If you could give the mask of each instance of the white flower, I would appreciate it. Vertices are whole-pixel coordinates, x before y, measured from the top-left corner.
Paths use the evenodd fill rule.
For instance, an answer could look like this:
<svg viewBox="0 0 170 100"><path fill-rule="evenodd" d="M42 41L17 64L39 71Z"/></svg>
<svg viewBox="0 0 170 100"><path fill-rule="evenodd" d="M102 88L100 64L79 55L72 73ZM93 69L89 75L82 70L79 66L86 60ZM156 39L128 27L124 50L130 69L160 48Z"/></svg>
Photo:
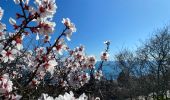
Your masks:
<svg viewBox="0 0 170 100"><path fill-rule="evenodd" d="M37 99L39 100L88 100L88 97L83 93L84 94L80 95L80 97L76 99L74 96L73 92L71 90L68 94L67 92L63 95L59 95L58 97L54 98L48 95L49 94L44 94L44 93L41 95L42 96Z"/></svg>
<svg viewBox="0 0 170 100"><path fill-rule="evenodd" d="M57 7L55 1L56 0L35 0L35 4L37 4L38 8L38 13L40 14L40 18L44 18L45 19L50 18L54 17L53 16L56 12Z"/></svg>
<svg viewBox="0 0 170 100"><path fill-rule="evenodd" d="M101 70L97 71L95 69L95 79L101 80L100 79L103 75Z"/></svg>
<svg viewBox="0 0 170 100"><path fill-rule="evenodd" d="M68 27L71 26L71 22L69 18L63 18L62 23L66 26Z"/></svg>
<svg viewBox="0 0 170 100"><path fill-rule="evenodd" d="M9 32L9 36L12 37L18 33L15 32L13 33Z"/></svg>
<svg viewBox="0 0 170 100"><path fill-rule="evenodd" d="M36 48L36 53L37 57L39 55L41 55L45 53L45 48L43 47L38 47L40 48Z"/></svg>
<svg viewBox="0 0 170 100"><path fill-rule="evenodd" d="M87 64L91 66L91 65L95 65L96 61L95 56L88 56L87 60Z"/></svg>
<svg viewBox="0 0 170 100"><path fill-rule="evenodd" d="M64 39L60 39L56 45L53 49L55 52L56 50L59 55L62 55L63 50L66 50L67 45L65 44L64 43Z"/></svg>
<svg viewBox="0 0 170 100"><path fill-rule="evenodd" d="M16 50L16 49L9 50L11 49L9 49L8 51L2 50L1 54L2 56L1 60L5 63L8 61L11 61L15 59L15 55L17 51Z"/></svg>
<svg viewBox="0 0 170 100"><path fill-rule="evenodd" d="M74 100L75 99L74 95L72 91L69 92L71 93L65 93L64 96L64 100Z"/></svg>
<svg viewBox="0 0 170 100"><path fill-rule="evenodd" d="M0 20L1 20L4 13L4 11L0 6Z"/></svg>
<svg viewBox="0 0 170 100"><path fill-rule="evenodd" d="M59 95L59 96L54 99L56 100L75 100L75 99L74 95L72 91L69 92L71 93L66 93L63 95Z"/></svg>
<svg viewBox="0 0 170 100"><path fill-rule="evenodd" d="M101 55L101 60L103 61L107 61L109 57L109 54L106 52L102 52Z"/></svg>
<svg viewBox="0 0 170 100"><path fill-rule="evenodd" d="M12 44L15 45L18 50L19 50L23 49L22 40L22 38L21 37L17 37L16 39L12 41Z"/></svg>
<svg viewBox="0 0 170 100"><path fill-rule="evenodd" d="M76 32L76 29L74 23L73 24L69 18L63 18L62 22L68 29L72 29L73 32Z"/></svg>
<svg viewBox="0 0 170 100"><path fill-rule="evenodd" d="M70 37L71 37L73 32L76 32L76 28L73 22L72 24L69 18L64 19L66 18L63 18L62 22L67 28L64 33L65 33L67 40L70 41L71 40Z"/></svg>
<svg viewBox="0 0 170 100"><path fill-rule="evenodd" d="M90 77L88 73L83 74L85 73L83 73L81 76L80 78L79 76L79 79L81 82L82 87L86 82L87 84L90 79Z"/></svg>
<svg viewBox="0 0 170 100"><path fill-rule="evenodd" d="M56 25L55 22L45 21L41 22L39 22L39 25L40 29L39 27L38 32L43 34L47 35L54 32L54 29Z"/></svg>
<svg viewBox="0 0 170 100"><path fill-rule="evenodd" d="M72 35L72 30L71 29L67 29L64 33L65 33L67 40L70 41L72 39L70 39Z"/></svg>
<svg viewBox="0 0 170 100"><path fill-rule="evenodd" d="M46 62L44 66L46 70L52 74L53 74L54 70L54 67L58 64L55 59L51 60L48 60L50 61Z"/></svg>
<svg viewBox="0 0 170 100"><path fill-rule="evenodd" d="M73 28L69 29L68 29L64 32L68 41L72 40L70 39L72 35L73 32L76 32L76 29L75 28L71 29Z"/></svg>
<svg viewBox="0 0 170 100"><path fill-rule="evenodd" d="M48 5L47 9L48 15L54 15L52 14L56 13L57 6L56 5L55 0L48 0Z"/></svg>
<svg viewBox="0 0 170 100"><path fill-rule="evenodd" d="M11 92L12 90L13 83L12 82L9 78L9 75L8 74L4 74L0 79L0 93L2 93Z"/></svg>
<svg viewBox="0 0 170 100"><path fill-rule="evenodd" d="M16 21L12 18L10 17L9 21L11 25L16 25Z"/></svg>

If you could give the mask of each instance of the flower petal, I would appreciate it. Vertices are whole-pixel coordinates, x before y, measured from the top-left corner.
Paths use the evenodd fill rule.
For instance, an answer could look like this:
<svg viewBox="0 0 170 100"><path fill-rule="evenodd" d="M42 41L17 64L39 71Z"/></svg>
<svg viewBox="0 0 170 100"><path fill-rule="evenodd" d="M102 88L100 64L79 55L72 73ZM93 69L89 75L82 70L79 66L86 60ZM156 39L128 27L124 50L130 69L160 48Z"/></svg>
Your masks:
<svg viewBox="0 0 170 100"><path fill-rule="evenodd" d="M9 21L11 25L16 25L16 21L12 18L10 17Z"/></svg>
<svg viewBox="0 0 170 100"><path fill-rule="evenodd" d="M36 39L37 40L39 40L39 36L37 32Z"/></svg>

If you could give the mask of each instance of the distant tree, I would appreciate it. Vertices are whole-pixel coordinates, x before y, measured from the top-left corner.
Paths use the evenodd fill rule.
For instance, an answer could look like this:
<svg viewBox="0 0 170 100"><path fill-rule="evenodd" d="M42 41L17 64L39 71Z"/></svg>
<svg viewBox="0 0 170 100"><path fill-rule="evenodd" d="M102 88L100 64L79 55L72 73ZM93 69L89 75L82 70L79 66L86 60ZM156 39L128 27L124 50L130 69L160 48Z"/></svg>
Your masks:
<svg viewBox="0 0 170 100"><path fill-rule="evenodd" d="M122 70L119 74L117 79L119 87L124 89L128 94L131 99L137 96L142 95L146 97L145 99L147 99L148 95L153 92L153 99L156 92L156 96L157 100L161 98L163 100L165 95L167 99L167 92L170 88L169 84L170 80L170 76L169 78L170 72L170 35L169 28L167 27L153 35L146 41L140 46L138 48L135 52L133 52L127 49L125 49L121 51L117 54L115 56L116 61L116 65Z"/></svg>
<svg viewBox="0 0 170 100"><path fill-rule="evenodd" d="M128 92L129 97L132 99L133 96L135 96L135 92L134 94L136 82L134 75L135 76L134 70L133 70L135 67L136 63L135 59L135 55L129 50L125 49L123 50L116 55L115 54L116 64L121 70L117 79L118 83L121 88L125 88Z"/></svg>
<svg viewBox="0 0 170 100"><path fill-rule="evenodd" d="M149 40L145 42L143 47L141 49L143 55L145 55L145 60L144 64L149 70L150 74L152 74L154 75L156 80L154 82L156 81L156 88L155 92L157 93L157 99L159 99L159 97L163 98L163 95L166 95L166 93L168 85L168 71L170 66L169 62L170 52L170 33L168 28L164 28L164 29L160 31L156 34L152 36Z"/></svg>

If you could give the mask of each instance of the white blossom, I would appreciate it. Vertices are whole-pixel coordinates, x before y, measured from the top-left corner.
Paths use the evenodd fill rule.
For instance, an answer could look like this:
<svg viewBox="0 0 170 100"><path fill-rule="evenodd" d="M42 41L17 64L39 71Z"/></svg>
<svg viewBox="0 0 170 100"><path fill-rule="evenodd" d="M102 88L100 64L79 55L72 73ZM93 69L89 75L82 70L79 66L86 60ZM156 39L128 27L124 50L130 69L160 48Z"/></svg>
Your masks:
<svg viewBox="0 0 170 100"><path fill-rule="evenodd" d="M44 65L45 69L52 74L53 74L54 70L54 68L58 63L54 60L56 59L54 59L47 61Z"/></svg>
<svg viewBox="0 0 170 100"><path fill-rule="evenodd" d="M9 76L15 80L16 78L16 81L20 80L19 84L24 85L25 82L22 82L27 74L32 77L26 77L26 83L29 82L28 85L31 85L30 89L40 89L36 87L41 84L42 85L49 85L48 83L56 85L60 85L61 87L66 89L73 88L79 88L85 84L89 82L90 78L89 72L91 67L95 68L96 60L95 56L88 56L85 54L83 45L72 50L65 44L65 39L61 38L57 38L54 45L49 44L46 45L45 43L50 41L51 35L54 31L56 23L51 21L53 17L56 12L57 7L55 1L56 0L35 0L35 5L31 5L33 6L28 5L30 0L14 0L15 4L23 3L24 14L17 13L17 19L22 18L18 21L10 17L8 22L14 27L15 31L14 33L8 32L10 33L6 34L6 25L0 22L0 40L2 41L0 44L0 60L2 64L2 68L5 67L5 69L2 69L2 73L7 72L11 75L5 74L0 77L0 94L6 94L10 99L19 100L22 96L16 94L20 88L15 84L16 87L12 87L13 85L12 81L9 78ZM72 90L68 93L63 94L56 97L52 97L47 94L43 94L38 100L87 100L87 96L83 93L79 98L74 97ZM64 35L66 39L70 41L72 35L76 30L75 24L71 22L70 18L63 18L62 22L66 28L61 35L62 36ZM31 42L27 44L27 39L25 39L30 31L33 33L36 33L36 40L39 40L41 38L38 36L44 37L44 44L34 44L30 41ZM94 75L95 79L100 79L102 76L102 71L94 71L93 75ZM101 56L101 60L107 60L108 56L107 52L103 52ZM0 6L0 20L1 20L4 12ZM48 72L51 73L50 82L46 82L46 78L48 78ZM23 48L24 44L29 45L30 43L30 47ZM17 22L20 22L20 25L17 25ZM30 52L27 50L29 49L33 50ZM16 58L15 64L12 64ZM108 40L105 44L109 44ZM19 28L22 30L16 30ZM43 45L45 47L39 47ZM16 91L12 91L13 88ZM29 37L30 40L33 38ZM66 53L63 51L68 51ZM26 40L24 43L23 40ZM40 43L43 41L39 41Z"/></svg>
<svg viewBox="0 0 170 100"><path fill-rule="evenodd" d="M37 4L38 8L38 13L39 13L41 18L47 19L48 18L52 18L55 13L56 13L57 6L56 5L55 0L35 0L35 4Z"/></svg>
<svg viewBox="0 0 170 100"><path fill-rule="evenodd" d="M72 24L70 19L68 18L63 18L62 22L66 27L70 27L71 25Z"/></svg>
<svg viewBox="0 0 170 100"><path fill-rule="evenodd" d="M53 47L53 51L58 51L56 52L60 55L62 55L64 50L66 50L67 46L64 42L64 39L59 39L59 40L55 47Z"/></svg>
<svg viewBox="0 0 170 100"><path fill-rule="evenodd" d="M1 54L2 56L1 60L5 63L9 61L13 61L15 58L15 54L17 53L16 49L12 49L12 50L9 49L8 51L2 50Z"/></svg>
<svg viewBox="0 0 170 100"><path fill-rule="evenodd" d="M70 41L72 39L70 39L72 35L73 32L76 32L76 28L74 24L74 23L71 22L69 18L63 18L62 22L67 28L64 33L65 33L67 40Z"/></svg>
<svg viewBox="0 0 170 100"><path fill-rule="evenodd" d="M39 27L38 32L43 34L46 35L47 35L54 32L54 29L56 25L55 22L51 22L46 20L46 21L41 22L43 21L39 22L39 25L40 29Z"/></svg>
<svg viewBox="0 0 170 100"><path fill-rule="evenodd" d="M0 79L0 93L2 93L11 92L12 90L13 83L12 82L9 78L9 75L8 74L4 74Z"/></svg>
<svg viewBox="0 0 170 100"><path fill-rule="evenodd" d="M74 28L70 28L72 29L68 29L64 32L68 41L72 40L70 39L72 35L73 32L76 32L76 29Z"/></svg>
<svg viewBox="0 0 170 100"><path fill-rule="evenodd" d="M16 39L12 41L12 44L16 46L17 49L19 50L23 49L22 41L22 37L17 37Z"/></svg>
<svg viewBox="0 0 170 100"><path fill-rule="evenodd" d="M94 65L96 62L95 56L88 56L87 60L87 64L90 65Z"/></svg>
<svg viewBox="0 0 170 100"><path fill-rule="evenodd" d="M39 100L88 100L88 98L83 92L83 94L78 97L80 98L75 98L73 93L71 90L68 94L67 92L63 95L59 95L58 97L54 98L48 95L49 94L44 94L44 93L41 95L42 96L37 99Z"/></svg>
<svg viewBox="0 0 170 100"><path fill-rule="evenodd" d="M108 52L102 52L101 55L101 60L103 61L107 61L109 57L109 56Z"/></svg>
<svg viewBox="0 0 170 100"><path fill-rule="evenodd" d="M96 71L95 69L95 79L100 80L103 75L101 70Z"/></svg>

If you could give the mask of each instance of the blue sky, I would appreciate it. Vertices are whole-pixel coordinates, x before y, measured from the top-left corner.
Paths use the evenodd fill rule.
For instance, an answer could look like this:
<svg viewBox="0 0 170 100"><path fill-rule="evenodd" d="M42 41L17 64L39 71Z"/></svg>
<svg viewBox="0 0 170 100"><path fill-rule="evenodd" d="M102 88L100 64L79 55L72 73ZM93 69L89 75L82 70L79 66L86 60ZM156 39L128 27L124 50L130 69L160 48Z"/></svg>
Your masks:
<svg viewBox="0 0 170 100"><path fill-rule="evenodd" d="M55 33L52 38L57 37L64 27L61 23L62 18L67 17L71 19L75 23L77 28L77 32L73 34L71 42L68 42L68 45L73 48L81 44L85 45L87 54L94 54L99 58L100 53L104 48L103 41L107 40L111 40L111 46L110 51L111 57L113 60L113 55L124 47L134 50L140 43L139 41L147 39L150 35L158 29L162 28L166 25L169 25L170 19L170 0L56 0L58 8L54 20L57 24ZM5 11L5 15L1 21L8 24L8 20L10 16L15 16L15 12L19 10L19 7L13 3L13 0L0 0L0 5ZM29 0L32 1L34 0Z"/></svg>

